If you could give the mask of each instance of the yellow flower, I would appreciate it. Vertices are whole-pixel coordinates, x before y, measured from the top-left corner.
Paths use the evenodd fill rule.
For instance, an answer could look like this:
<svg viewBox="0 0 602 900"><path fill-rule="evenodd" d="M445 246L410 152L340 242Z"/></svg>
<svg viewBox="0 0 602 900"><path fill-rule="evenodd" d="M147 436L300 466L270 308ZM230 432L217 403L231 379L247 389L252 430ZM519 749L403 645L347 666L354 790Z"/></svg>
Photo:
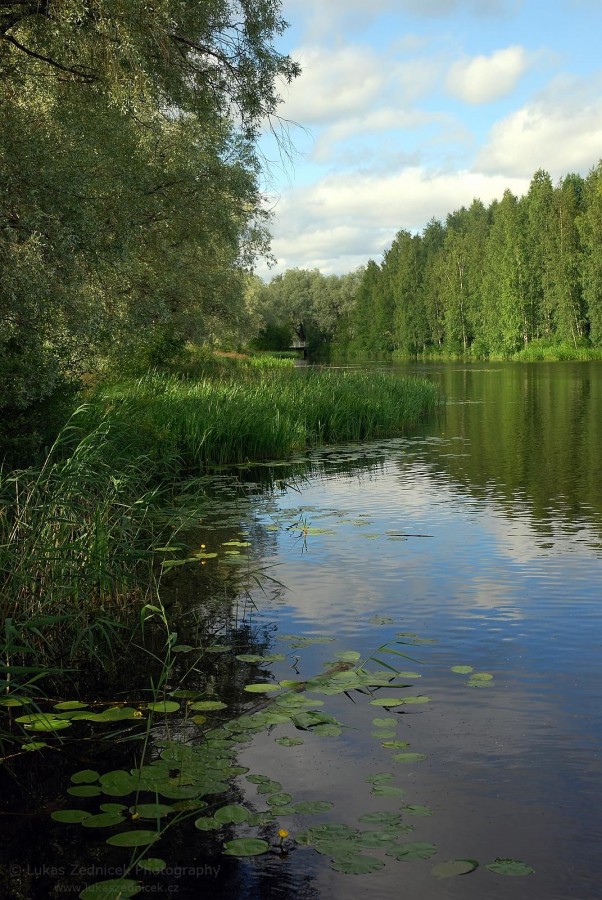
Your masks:
<svg viewBox="0 0 602 900"><path fill-rule="evenodd" d="M201 544L200 547L201 551L202 550L206 548L206 545L205 544Z"/></svg>
<svg viewBox="0 0 602 900"><path fill-rule="evenodd" d="M288 837L289 833L288 831L284 829L280 829L278 832L278 836L282 839Z"/></svg>

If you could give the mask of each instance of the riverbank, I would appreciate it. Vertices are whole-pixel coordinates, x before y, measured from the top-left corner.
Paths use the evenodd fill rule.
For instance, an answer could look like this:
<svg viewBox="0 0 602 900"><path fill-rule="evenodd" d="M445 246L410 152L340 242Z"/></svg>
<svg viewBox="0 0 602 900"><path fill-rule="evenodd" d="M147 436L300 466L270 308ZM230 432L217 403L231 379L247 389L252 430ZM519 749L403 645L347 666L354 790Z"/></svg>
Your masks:
<svg viewBox="0 0 602 900"><path fill-rule="evenodd" d="M93 660L102 669L120 643L125 620L145 603L157 598L157 549L172 546L174 535L195 509L200 517L207 499L201 478L218 466L281 458L320 444L399 434L436 410L440 398L436 387L427 380L401 378L393 374L296 369L287 361L250 363L245 359L212 357L209 363L176 373L151 372L140 378L103 382L92 387L51 448L44 465L0 474L0 575L3 619L11 623L3 638L0 678L8 695L40 695L50 680L59 684L63 673Z"/></svg>

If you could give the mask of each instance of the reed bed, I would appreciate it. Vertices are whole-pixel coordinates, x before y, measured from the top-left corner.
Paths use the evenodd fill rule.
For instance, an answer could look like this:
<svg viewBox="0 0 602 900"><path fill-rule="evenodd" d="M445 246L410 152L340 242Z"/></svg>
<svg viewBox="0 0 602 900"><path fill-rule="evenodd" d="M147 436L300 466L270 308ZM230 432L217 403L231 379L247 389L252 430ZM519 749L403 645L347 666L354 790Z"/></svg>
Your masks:
<svg viewBox="0 0 602 900"><path fill-rule="evenodd" d="M149 456L158 467L181 467L198 471L220 465L282 457L309 446L398 434L433 412L438 403L438 393L433 383L426 380L401 378L393 374L307 369L258 369L242 366L234 375L228 370L220 377L182 380L170 375L151 373L138 380L105 386L92 399L92 410L109 417L117 427L112 434L127 442L131 452Z"/></svg>
<svg viewBox="0 0 602 900"><path fill-rule="evenodd" d="M218 466L247 461L281 458L311 445L397 434L436 410L438 393L432 382L403 379L388 373L369 373L228 365L217 376L194 378L152 372L139 379L95 387L92 397L73 414L41 467L0 472L0 609L5 625L0 640L0 688L7 692L38 690L51 674L94 656L103 666L119 644L121 626L155 590L153 563L157 548L168 541L178 526L176 513L168 523L161 511L177 493L192 484L185 506L201 513L204 497L193 477Z"/></svg>

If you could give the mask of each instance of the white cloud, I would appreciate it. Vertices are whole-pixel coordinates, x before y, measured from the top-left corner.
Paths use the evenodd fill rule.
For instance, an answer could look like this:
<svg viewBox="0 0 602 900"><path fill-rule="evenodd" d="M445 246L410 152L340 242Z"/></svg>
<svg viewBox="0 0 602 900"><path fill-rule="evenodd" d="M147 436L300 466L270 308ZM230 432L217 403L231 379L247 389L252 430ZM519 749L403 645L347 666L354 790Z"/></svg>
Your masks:
<svg viewBox="0 0 602 900"><path fill-rule="evenodd" d="M488 56L480 55L470 59L461 60L453 64L446 79L446 88L450 94L467 103L478 105L499 99L513 90L522 74L526 71L530 64L529 56L521 46L512 46L496 51Z"/></svg>
<svg viewBox="0 0 602 900"><path fill-rule="evenodd" d="M387 74L371 48L352 45L335 51L321 46L308 47L293 51L292 55L302 66L302 74L291 85L280 112L284 117L300 123L304 126L328 122L350 113L355 114L369 108L380 96L386 84Z"/></svg>
<svg viewBox="0 0 602 900"><path fill-rule="evenodd" d="M480 18L506 18L516 12L522 4L522 0L283 0L283 17L288 21L294 23L302 20L309 33L315 36L332 36L342 26L359 28L374 20L383 13L388 12L413 16L418 19L446 18L462 12Z"/></svg>
<svg viewBox="0 0 602 900"><path fill-rule="evenodd" d="M355 43L336 49L316 45L299 48L291 54L301 65L302 73L284 93L284 102L279 111L282 116L305 126L328 124L348 116L355 117L390 105L405 112L409 104L426 95L437 79L438 65L436 61L424 59L399 62L390 54L385 59L372 48Z"/></svg>
<svg viewBox="0 0 602 900"><path fill-rule="evenodd" d="M302 188L292 188L284 193L275 210L277 219L274 228L273 250L279 265L271 274L293 267L308 268L318 267L326 274L347 272L383 252L401 228L420 232L433 216L442 219L452 210L469 205L476 196L487 205L509 188L519 195L528 188L528 179L494 175L485 175L470 171L430 174L422 167L408 167L400 171L386 174L354 172L328 175L312 185Z"/></svg>
<svg viewBox="0 0 602 900"><path fill-rule="evenodd" d="M558 79L540 96L494 125L490 132L488 141L478 156L477 165L485 172L517 176L531 176L538 168L543 168L557 178L572 171L586 172L602 158L602 98L600 94L602 75L587 84L576 79Z"/></svg>

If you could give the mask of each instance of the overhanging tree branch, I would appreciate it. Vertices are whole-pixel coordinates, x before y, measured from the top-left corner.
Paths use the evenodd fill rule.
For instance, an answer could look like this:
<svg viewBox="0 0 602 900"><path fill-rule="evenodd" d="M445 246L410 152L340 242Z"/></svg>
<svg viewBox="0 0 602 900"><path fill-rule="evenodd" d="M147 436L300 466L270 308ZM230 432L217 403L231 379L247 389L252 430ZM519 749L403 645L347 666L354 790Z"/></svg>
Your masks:
<svg viewBox="0 0 602 900"><path fill-rule="evenodd" d="M94 82L98 78L95 74L77 66L66 66L54 59L32 50L19 42L14 36L5 34L2 38L5 42L10 43L30 57L46 63L59 70L69 74L72 76L88 83Z"/></svg>

